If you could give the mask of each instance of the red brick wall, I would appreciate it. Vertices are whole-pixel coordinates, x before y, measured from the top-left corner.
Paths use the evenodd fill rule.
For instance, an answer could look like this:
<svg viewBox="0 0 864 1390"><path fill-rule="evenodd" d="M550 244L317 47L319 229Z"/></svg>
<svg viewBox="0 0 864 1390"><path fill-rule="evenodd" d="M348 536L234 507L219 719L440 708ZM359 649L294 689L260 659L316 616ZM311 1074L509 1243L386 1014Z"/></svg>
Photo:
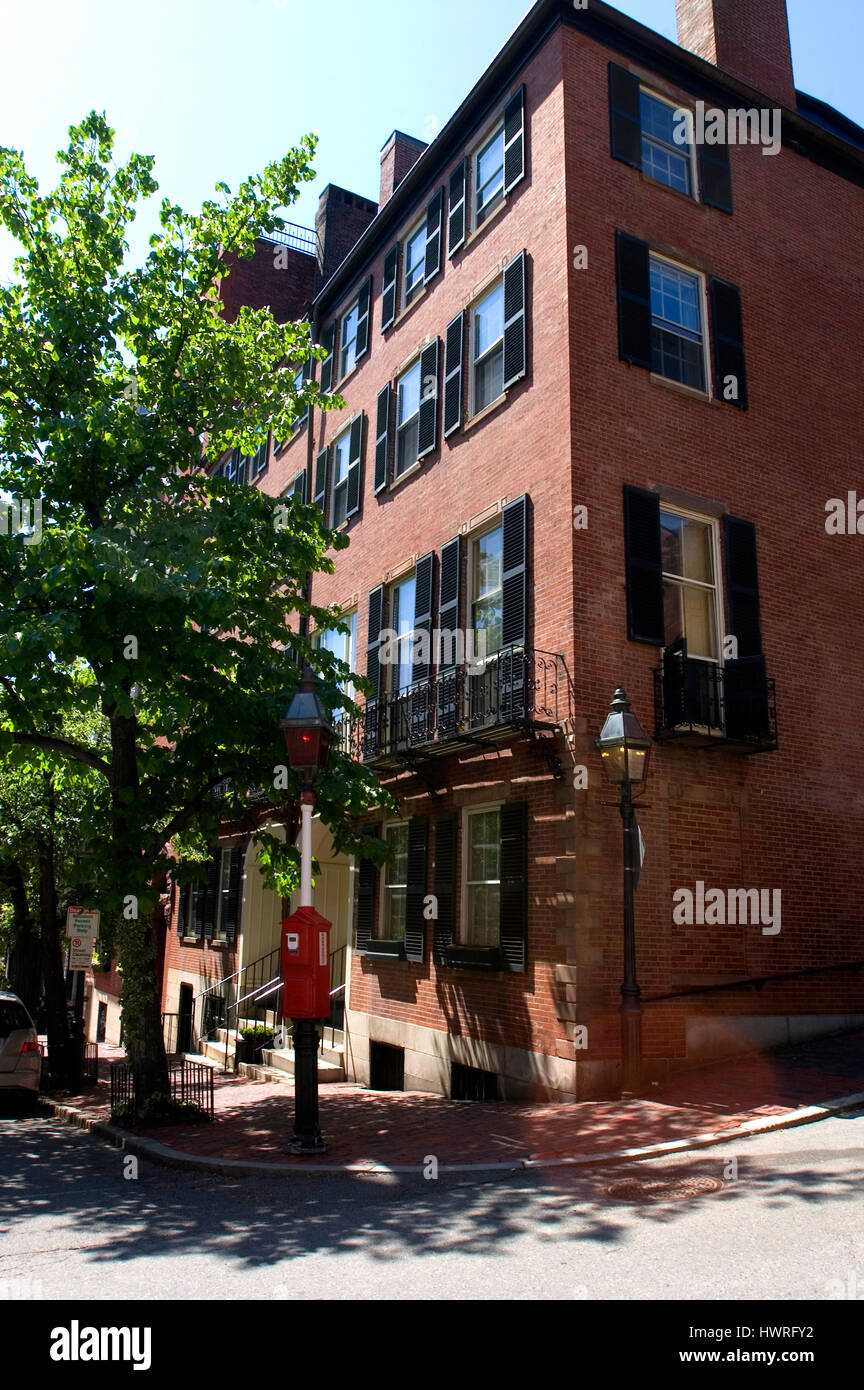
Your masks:
<svg viewBox="0 0 864 1390"><path fill-rule="evenodd" d="M676 0L679 43L725 71L745 81L748 85L793 109L796 105L788 23L786 0Z"/></svg>
<svg viewBox="0 0 864 1390"><path fill-rule="evenodd" d="M224 316L232 322L244 305L254 308L270 307L278 323L301 319L307 312L314 292L316 261L315 256L260 238L256 243L254 255L243 262L229 253L224 256L232 271L221 281L220 292Z"/></svg>

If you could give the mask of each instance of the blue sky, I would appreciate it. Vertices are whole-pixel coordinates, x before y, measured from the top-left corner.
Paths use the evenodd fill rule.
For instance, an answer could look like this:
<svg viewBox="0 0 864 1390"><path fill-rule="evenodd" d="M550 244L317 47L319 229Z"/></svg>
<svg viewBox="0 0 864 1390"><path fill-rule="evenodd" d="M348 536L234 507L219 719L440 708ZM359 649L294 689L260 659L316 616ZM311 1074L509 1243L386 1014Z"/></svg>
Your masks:
<svg viewBox="0 0 864 1390"><path fill-rule="evenodd" d="M528 0L439 0L413 13L403 0L329 0L326 4L300 0L42 0L7 7L3 18L5 71L0 90L0 143L23 149L30 167L44 184L54 182L53 154L65 141L67 126L93 108L105 110L118 135L118 155L135 149L156 155L156 176L165 195L191 208L211 193L218 178L234 186L243 176L283 153L307 129L320 134L316 183L307 185L290 219L312 226L319 192L330 181L377 200L379 149L394 127L422 137L447 120L529 8ZM859 0L788 0L796 84L864 125L864 87L860 77L864 35L864 4ZM671 38L675 38L675 0L621 0L617 8ZM144 213L133 246L143 247L154 217ZM0 240L0 275L9 273L9 243Z"/></svg>

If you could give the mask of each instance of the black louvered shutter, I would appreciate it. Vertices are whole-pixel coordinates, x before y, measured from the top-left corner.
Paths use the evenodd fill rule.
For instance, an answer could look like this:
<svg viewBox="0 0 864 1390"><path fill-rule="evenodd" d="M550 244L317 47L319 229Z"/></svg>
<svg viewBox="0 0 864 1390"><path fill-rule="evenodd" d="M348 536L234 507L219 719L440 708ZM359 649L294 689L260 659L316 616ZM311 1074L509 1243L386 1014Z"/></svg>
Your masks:
<svg viewBox="0 0 864 1390"><path fill-rule="evenodd" d="M302 503L306 503L306 485L307 477L304 471L295 479L292 490L292 495Z"/></svg>
<svg viewBox="0 0 864 1390"><path fill-rule="evenodd" d="M192 934L200 940L204 938L207 890L207 876L210 866L206 864L201 867L203 876L192 885Z"/></svg>
<svg viewBox="0 0 864 1390"><path fill-rule="evenodd" d="M392 389L389 382L377 396L374 494L378 494L388 485L390 472L390 426Z"/></svg>
<svg viewBox="0 0 864 1390"><path fill-rule="evenodd" d="M755 525L751 522L730 516L724 516L723 521L728 617L728 632L737 639L739 659L761 655L763 649Z"/></svg>
<svg viewBox="0 0 864 1390"><path fill-rule="evenodd" d="M525 88L523 85L505 107L504 122L504 191L507 196L525 176L525 150L524 127Z"/></svg>
<svg viewBox="0 0 864 1390"><path fill-rule="evenodd" d="M238 486L242 486L246 483L249 464L250 460L246 456L241 453L238 458L235 471L235 481Z"/></svg>
<svg viewBox="0 0 864 1390"><path fill-rule="evenodd" d="M456 665L457 647L457 634L462 630L461 587L461 565L462 539L458 536L443 546L441 553L439 593L439 627L442 635L437 684L437 726L439 739L445 739L457 733L460 717L461 677Z"/></svg>
<svg viewBox="0 0 864 1390"><path fill-rule="evenodd" d="M464 244L466 235L467 159L463 159L462 163L452 172L449 183L448 226L448 257L452 258L456 251Z"/></svg>
<svg viewBox="0 0 864 1390"><path fill-rule="evenodd" d="M221 863L221 851L217 849L216 853L209 863L204 899L203 922L203 936L206 941L212 940L218 911Z"/></svg>
<svg viewBox="0 0 864 1390"><path fill-rule="evenodd" d="M417 559L415 578L415 609L413 626L415 633L425 632L427 636L427 647L431 652L431 645L433 625L433 595L435 554L431 552ZM414 683L428 681L430 674L430 662L415 662L412 674Z"/></svg>
<svg viewBox="0 0 864 1390"><path fill-rule="evenodd" d="M710 291L714 337L715 389L718 399L734 405L743 410L748 409L747 376L743 340L743 327L740 289L733 285L712 277L710 284ZM726 382L729 377L734 378L737 399L726 397Z"/></svg>
<svg viewBox="0 0 864 1390"><path fill-rule="evenodd" d="M321 391L328 394L332 389L334 373L334 361L336 326L335 321L323 334L322 345L326 351L327 355L322 362Z"/></svg>
<svg viewBox="0 0 864 1390"><path fill-rule="evenodd" d="M642 140L640 106L640 84L638 78L615 63L609 63L609 76L611 150L612 156L638 169L642 168Z"/></svg>
<svg viewBox="0 0 864 1390"><path fill-rule="evenodd" d="M503 507L502 521L502 647L524 646L527 640L527 496L524 495Z"/></svg>
<svg viewBox="0 0 864 1390"><path fill-rule="evenodd" d="M426 224L426 250L424 276L424 284L428 284L441 270L442 260L442 232L444 191L440 188L428 205Z"/></svg>
<svg viewBox="0 0 864 1390"><path fill-rule="evenodd" d="M509 971L524 973L526 966L527 906L527 804L523 802L511 802L500 807L500 942L504 968Z"/></svg>
<svg viewBox="0 0 864 1390"><path fill-rule="evenodd" d="M624 485L624 516L628 634L629 640L660 646L665 644L664 600L659 496L655 493Z"/></svg>
<svg viewBox="0 0 864 1390"><path fill-rule="evenodd" d="M462 426L463 399L463 386L465 323L465 315L463 310L447 327L445 341L444 414L444 437L446 438Z"/></svg>
<svg viewBox="0 0 864 1390"><path fill-rule="evenodd" d="M364 283L360 291L358 299L358 320L356 336L355 358L359 359L367 352L369 347L372 286L373 282L371 275Z"/></svg>
<svg viewBox="0 0 864 1390"><path fill-rule="evenodd" d="M229 850L229 873L227 889L222 890L222 925L226 934L226 940L231 943L235 942L240 922L243 850L239 845Z"/></svg>
<svg viewBox="0 0 864 1390"><path fill-rule="evenodd" d="M376 898L378 871L373 861L360 858L358 866L358 897L355 942L355 950L361 954L368 949L375 932ZM379 829L367 829L367 835L378 836Z"/></svg>
<svg viewBox="0 0 864 1390"><path fill-rule="evenodd" d="M526 256L524 251L504 269L504 355L503 370L505 390L527 374L525 297L526 285Z"/></svg>
<svg viewBox="0 0 864 1390"><path fill-rule="evenodd" d="M366 675L374 688L369 700L378 701L383 694L382 668L379 659L384 612L384 586L382 585L370 592L369 601L369 612L367 638Z"/></svg>
<svg viewBox="0 0 864 1390"><path fill-rule="evenodd" d="M389 328L395 320L397 305L397 291L399 256L399 247L398 243L386 254L384 266L384 278L382 298L382 309L381 328L382 332Z"/></svg>
<svg viewBox="0 0 864 1390"><path fill-rule="evenodd" d="M619 354L620 359L651 370L652 323L650 277L650 253L648 244L620 231L616 231L616 257L618 304Z"/></svg>
<svg viewBox="0 0 864 1390"><path fill-rule="evenodd" d="M302 413L295 419L293 430L298 431L307 422L309 415L309 406L308 403L301 407ZM312 378L314 367L314 359L310 357L303 363L303 375L302 380L304 384ZM274 442L274 449L278 452L283 449L288 440L277 443Z"/></svg>
<svg viewBox="0 0 864 1390"><path fill-rule="evenodd" d="M445 813L435 817L435 854L433 892L437 902L437 916L434 923L434 953L436 961L440 964L447 950L453 944L456 924L455 919L458 837L458 816L454 813Z"/></svg>
<svg viewBox="0 0 864 1390"><path fill-rule="evenodd" d="M439 353L441 341L437 338L421 353L421 396L418 426L418 460L427 456L437 448L438 440Z"/></svg>
<svg viewBox="0 0 864 1390"><path fill-rule="evenodd" d="M713 146L703 143L698 146L698 155L701 199L706 204L728 213L733 213L733 205L729 147L726 143Z"/></svg>
<svg viewBox="0 0 864 1390"><path fill-rule="evenodd" d="M190 891L190 884L184 884L179 888L178 897L177 930L178 936L182 938L187 932L188 928L187 920L189 911Z"/></svg>
<svg viewBox="0 0 864 1390"><path fill-rule="evenodd" d="M361 414L353 422L351 428L349 452L349 466L347 488L347 507L346 516L349 518L359 513L361 505L362 487L362 459L365 428L365 415Z"/></svg>
<svg viewBox="0 0 864 1390"><path fill-rule="evenodd" d="M326 512L328 480L329 446L318 453L316 463L314 504L320 507L326 518Z"/></svg>
<svg viewBox="0 0 864 1390"><path fill-rule="evenodd" d="M408 850L405 943L405 954L408 961L422 963L425 958L425 934L424 901L427 893L428 817L411 817L408 829Z"/></svg>

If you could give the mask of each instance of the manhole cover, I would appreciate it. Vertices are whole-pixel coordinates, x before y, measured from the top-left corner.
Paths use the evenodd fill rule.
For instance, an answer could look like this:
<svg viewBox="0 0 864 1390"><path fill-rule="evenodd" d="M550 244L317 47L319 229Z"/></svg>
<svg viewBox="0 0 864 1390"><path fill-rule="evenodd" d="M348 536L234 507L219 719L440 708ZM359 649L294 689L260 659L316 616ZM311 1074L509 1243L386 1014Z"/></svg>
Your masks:
<svg viewBox="0 0 864 1390"><path fill-rule="evenodd" d="M709 1177L689 1177L664 1179L654 1178L640 1179L636 1178L624 1179L613 1184L606 1189L606 1194L621 1201L628 1202L649 1202L692 1198L721 1190L725 1186L721 1180Z"/></svg>

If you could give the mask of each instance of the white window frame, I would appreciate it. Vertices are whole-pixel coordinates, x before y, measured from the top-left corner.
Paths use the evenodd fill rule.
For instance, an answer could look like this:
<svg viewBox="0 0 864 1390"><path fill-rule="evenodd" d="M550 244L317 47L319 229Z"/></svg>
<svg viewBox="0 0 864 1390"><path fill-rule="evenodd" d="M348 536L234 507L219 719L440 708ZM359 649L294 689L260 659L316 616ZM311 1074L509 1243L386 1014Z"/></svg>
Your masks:
<svg viewBox="0 0 864 1390"><path fill-rule="evenodd" d="M344 381L353 371L357 361L356 347L360 318L359 310L360 304L359 294L339 318L338 330L338 381ZM346 341L345 336L345 325L351 314L356 311L357 322L353 338ZM353 344L353 354L350 366L343 367L343 361L346 347L349 343Z"/></svg>
<svg viewBox="0 0 864 1390"><path fill-rule="evenodd" d="M404 698L408 692L399 689L399 675L401 667L401 648L404 643L412 644L416 630L414 624L416 613L416 579L417 573L416 568L391 581L388 594L388 608L391 615L391 630L397 634L396 640L397 660L389 665L386 684L389 699L394 700ZM407 631L403 634L396 625L395 602L396 590L414 579L415 604ZM414 682L413 677L408 686L409 691Z"/></svg>
<svg viewBox="0 0 864 1390"><path fill-rule="evenodd" d="M483 135L473 148L470 155L470 182L468 191L470 195L470 231L475 232L484 226L499 206L507 202L505 154L506 139L504 113L502 109L486 129ZM502 160L501 167L502 181L500 191L484 205L485 210L478 208L477 199L480 191L479 176L479 160L490 144L500 136L502 146Z"/></svg>
<svg viewBox="0 0 864 1390"><path fill-rule="evenodd" d="M225 890L230 887L230 857L234 844L226 846L220 844L219 849L221 854L217 893L217 904L214 914L213 941L227 942L227 934L222 919L222 913Z"/></svg>
<svg viewBox="0 0 864 1390"><path fill-rule="evenodd" d="M699 183L695 147L692 142L685 146L669 146L669 149L677 153L687 163L690 188L687 192L677 189L664 181L645 171L643 163L643 172L647 178L663 187L699 202ZM646 85L640 84L640 101L643 94L649 98L676 111L684 109L680 105L670 100ZM664 148L664 143L653 136L644 132L642 128L640 111L640 132L641 140L649 140Z"/></svg>
<svg viewBox="0 0 864 1390"><path fill-rule="evenodd" d="M397 939L388 934L391 926L390 907L391 902L390 889L404 889L407 898L407 861L406 863L406 884L388 884L387 879L390 866L386 863L382 866L380 873L381 877L378 909L376 922L377 940L405 943L405 933ZM384 826L384 838L386 842L389 831L399 828L409 829L409 821L404 819L386 822ZM407 910L406 912L406 930L407 928ZM406 859L408 850L406 845Z"/></svg>
<svg viewBox="0 0 864 1390"><path fill-rule="evenodd" d="M495 519L468 537L468 559L466 579L466 610L469 629L475 632L473 608L479 596L475 593L475 568L476 548L483 539L495 531L502 532L502 551L503 549L503 517L499 514ZM503 647L497 651L487 653L486 661L487 665L497 660ZM502 622L503 620L503 554L502 557L502 582L501 586L502 604Z"/></svg>
<svg viewBox="0 0 864 1390"><path fill-rule="evenodd" d="M348 652L334 653L348 665L351 671L356 671L357 653L358 610L355 608L343 613L341 620L349 625L350 629L349 633L336 632L334 628L322 629L316 633L316 644L319 648L322 643L322 638L334 631L345 645ZM352 681L348 681L343 688L343 693L353 700L355 696L355 688ZM334 718L336 722L341 722L345 718L349 717L347 711L342 710L335 713Z"/></svg>
<svg viewBox="0 0 864 1390"><path fill-rule="evenodd" d="M400 470L399 464L400 456L400 441L402 432L416 421L418 441L417 452L419 456L419 428L420 410L423 398L422 354L415 357L413 361L398 374L395 384L396 404L396 419L393 466L393 481L399 479L412 469L418 461L417 456L407 461ZM420 373L417 411L400 424L399 418L400 406L400 383L412 373L416 368Z"/></svg>
<svg viewBox="0 0 864 1390"><path fill-rule="evenodd" d="M477 406L476 373L478 361L475 355L476 341L475 312L480 305L497 290L501 290L503 301L504 285L503 273L474 298L468 309L469 320L468 331L468 350L469 389L468 393L469 419L492 407L507 396L504 388L499 395L481 407ZM504 328L504 315L502 306L502 335L484 354L484 358L489 358L494 350L500 349L502 357L502 383L503 378Z"/></svg>
<svg viewBox="0 0 864 1390"><path fill-rule="evenodd" d="M405 237L403 242L401 262L402 268L402 281L401 304L403 312L412 304L416 302L424 286L425 272L426 237L426 216L424 216ZM408 259L409 249L413 241L422 235L423 245L419 266L421 273L413 288L409 292L408 275L409 268Z"/></svg>
<svg viewBox="0 0 864 1390"><path fill-rule="evenodd" d="M334 530L347 524L347 498L350 467L351 425L333 441L330 466L332 470L331 485L331 524ZM344 443L346 451L346 470L344 479L339 480L337 476L337 466L340 459L340 446ZM346 514L341 520L337 520L337 493L345 498L345 510Z"/></svg>
<svg viewBox="0 0 864 1390"><path fill-rule="evenodd" d="M661 573L664 589L667 580L714 592L713 622L717 659L690 653L688 645L688 659L699 660L711 665L724 666L723 652L724 626L722 603L724 577L722 570L722 552L719 525L717 518L704 515L696 511L672 504L665 503L661 495L660 502L660 512L694 521L708 526L711 539L714 580L713 585L671 574L662 569Z"/></svg>
<svg viewBox="0 0 864 1390"><path fill-rule="evenodd" d="M651 315L652 337L651 351L653 360L653 345L654 313L651 297L650 276L651 263L655 262L668 265L696 279L699 287L699 305L704 387L700 388L683 383L655 371L652 360L652 375L661 381L668 382L682 390L691 392L701 397L712 398L711 364L709 345L709 327L707 281L705 274L691 266L649 249L649 303Z"/></svg>
<svg viewBox="0 0 864 1390"><path fill-rule="evenodd" d="M497 802L476 806L466 807L462 814L460 894L460 907L458 927L458 945L479 949L493 949L500 948L500 925L498 940L490 946L468 940L469 920L469 887L480 886L481 882L469 879L471 850L470 824L473 817L498 811L499 820L499 876L497 880L482 880L483 884L490 885L497 884L499 891L499 909L501 885L500 814L505 802Z"/></svg>

